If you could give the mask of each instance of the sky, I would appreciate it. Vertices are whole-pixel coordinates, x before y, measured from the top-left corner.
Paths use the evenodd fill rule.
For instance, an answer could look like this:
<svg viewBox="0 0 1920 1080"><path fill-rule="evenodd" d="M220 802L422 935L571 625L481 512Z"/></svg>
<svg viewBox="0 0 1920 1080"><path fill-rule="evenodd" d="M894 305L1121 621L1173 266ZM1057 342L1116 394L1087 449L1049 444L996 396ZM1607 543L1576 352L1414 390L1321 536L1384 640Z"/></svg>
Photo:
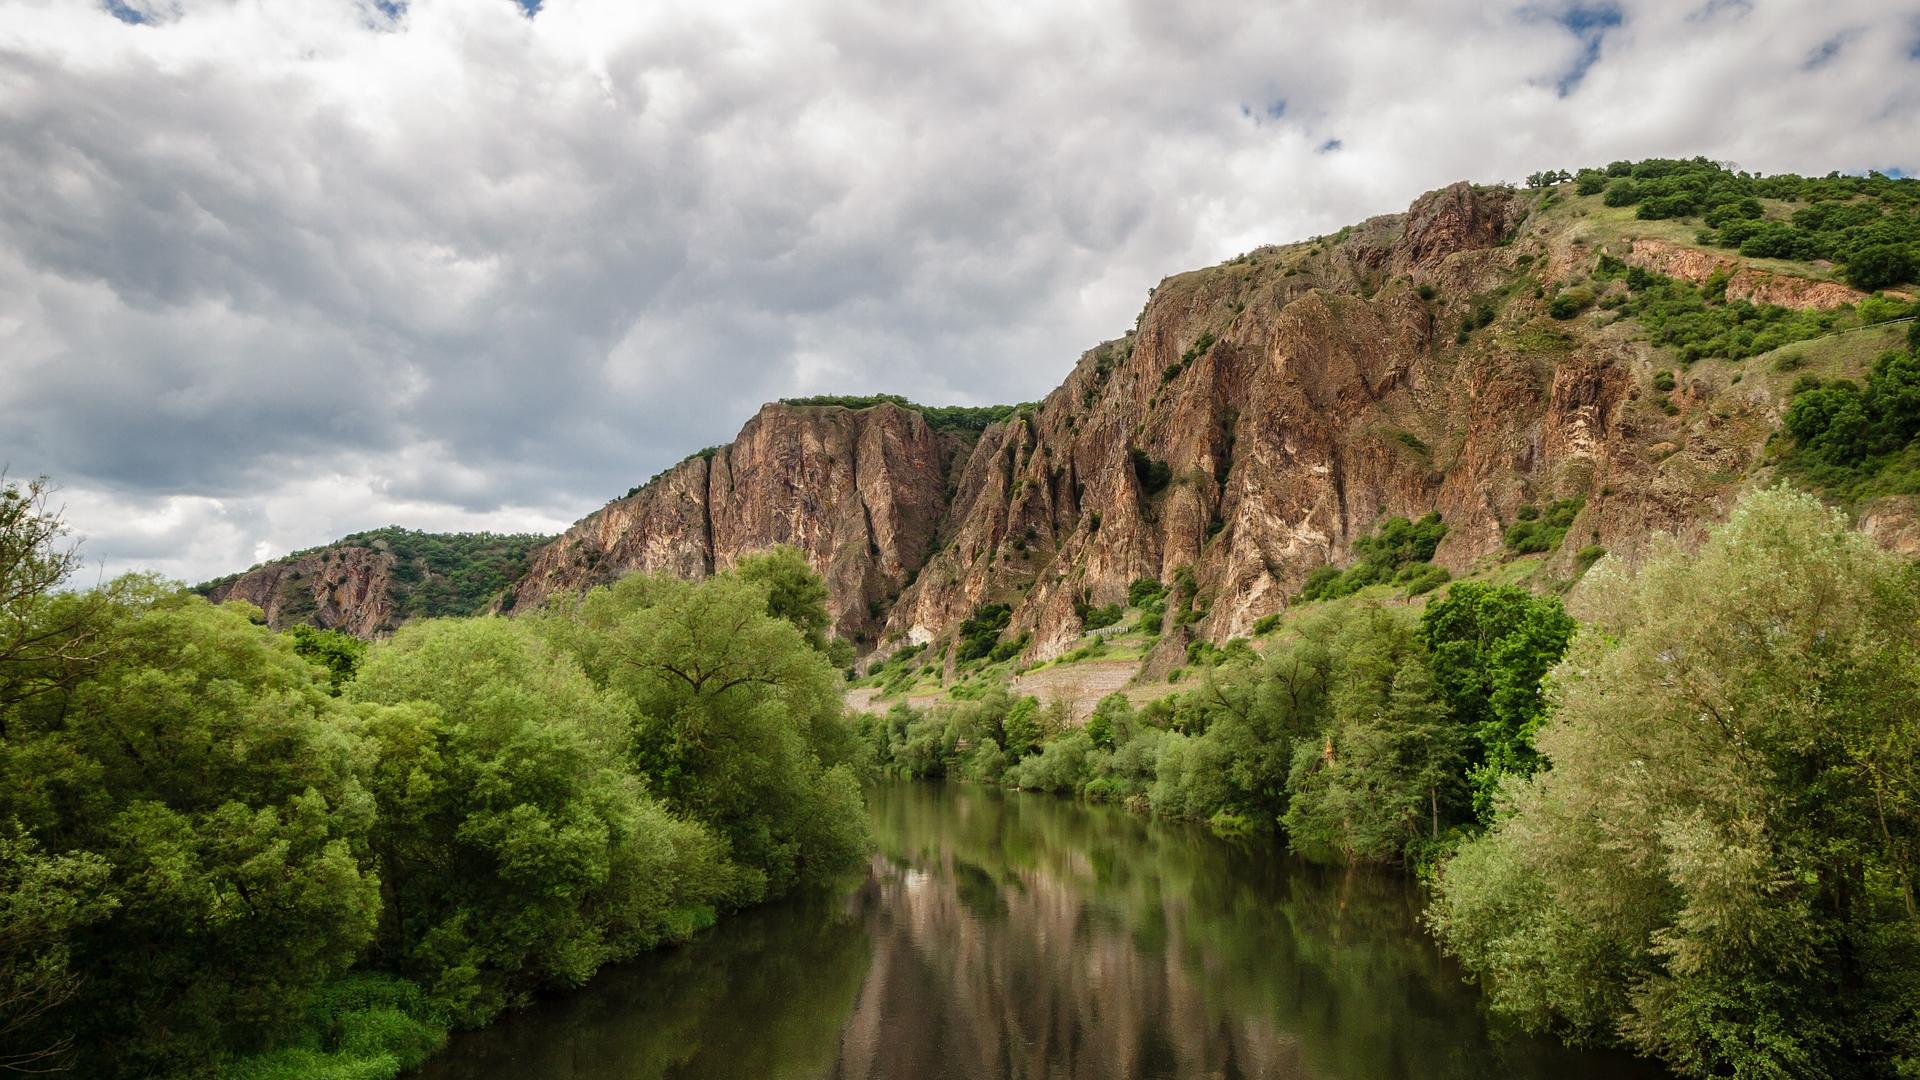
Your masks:
<svg viewBox="0 0 1920 1080"><path fill-rule="evenodd" d="M94 579L138 568L193 582L385 523L437 530L555 531L696 449L728 440L763 401L802 394L894 392L931 404L1031 401L1054 387L1084 349L1126 330L1157 280L1258 247L1329 232L1455 180L1518 181L1536 169L1696 153L1762 172L1920 172L1920 0L1623 0L1617 3L1405 2L867 3L862 0L0 0L0 461L11 479L51 476Z"/></svg>

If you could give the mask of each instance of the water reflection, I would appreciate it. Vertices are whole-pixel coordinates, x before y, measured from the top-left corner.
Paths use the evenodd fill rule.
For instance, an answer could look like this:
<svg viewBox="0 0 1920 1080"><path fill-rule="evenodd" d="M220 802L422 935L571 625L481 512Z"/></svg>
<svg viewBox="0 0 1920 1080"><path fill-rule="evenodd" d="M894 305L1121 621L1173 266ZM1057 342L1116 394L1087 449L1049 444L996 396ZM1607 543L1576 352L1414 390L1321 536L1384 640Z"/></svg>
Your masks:
<svg viewBox="0 0 1920 1080"><path fill-rule="evenodd" d="M879 849L864 878L844 892L737 916L693 946L652 956L484 1032L463 1036L423 1074L434 1080L487 1077L611 1080L778 1077L868 1080L903 1078L1279 1078L1548 1077L1571 1080L1659 1075L1626 1059L1489 1036L1472 991L1417 930L1418 897L1401 879L1364 873L1323 872L1237 849L1190 828L1147 822L1115 810L957 785L897 784L876 789L870 799Z"/></svg>

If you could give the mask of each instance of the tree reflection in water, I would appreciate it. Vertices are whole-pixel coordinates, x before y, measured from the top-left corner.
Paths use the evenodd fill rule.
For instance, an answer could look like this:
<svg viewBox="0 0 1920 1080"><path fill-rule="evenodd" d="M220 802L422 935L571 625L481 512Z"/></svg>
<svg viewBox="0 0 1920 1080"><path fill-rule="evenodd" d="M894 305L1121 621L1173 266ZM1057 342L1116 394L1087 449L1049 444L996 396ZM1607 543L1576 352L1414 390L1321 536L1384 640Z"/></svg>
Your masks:
<svg viewBox="0 0 1920 1080"><path fill-rule="evenodd" d="M878 848L864 879L841 891L729 917L700 942L643 959L482 1032L463 1035L421 1075L432 1080L507 1076L549 1080L713 1080L760 1077L926 1080L1170 1078L1615 1078L1660 1076L1658 1071L1619 1056L1568 1051L1538 1040L1497 1038L1489 1032L1476 997L1418 928L1419 893L1398 876L1312 868L1187 827L1146 821L1111 808L968 786L900 783L879 786L869 794Z"/></svg>

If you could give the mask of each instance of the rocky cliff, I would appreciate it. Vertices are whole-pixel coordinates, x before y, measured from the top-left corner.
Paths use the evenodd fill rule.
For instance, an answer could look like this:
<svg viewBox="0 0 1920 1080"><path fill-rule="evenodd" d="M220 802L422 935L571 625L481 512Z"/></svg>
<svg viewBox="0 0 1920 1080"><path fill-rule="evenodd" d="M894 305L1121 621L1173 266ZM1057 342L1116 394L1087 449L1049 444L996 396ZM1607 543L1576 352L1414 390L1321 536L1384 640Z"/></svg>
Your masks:
<svg viewBox="0 0 1920 1080"><path fill-rule="evenodd" d="M1449 529L1434 561L1459 574L1502 557L1504 532L1525 507L1582 498L1584 506L1550 565L1571 576L1575 549L1592 544L1630 555L1658 532L1688 533L1723 514L1737 488L1754 479L1784 396L1763 381L1699 375L1663 394L1652 383L1666 356L1607 301L1570 319L1549 318L1549 301L1564 284L1587 281L1601 253L1687 281L1730 276L1729 296L1819 310L1862 299L1842 283L1747 267L1737 255L1629 234L1538 193L1460 184L1426 195L1401 215L1379 217L1320 241L1266 249L1158 285L1133 331L1085 353L1056 391L967 443L941 440L910 409L765 408L727 448L686 462L581 522L540 555L514 598L521 606L637 568L698 576L775 542L797 544L830 582L836 633L868 648L941 640L985 603L1011 605L1009 636L1028 635L1028 658L1055 656L1079 639L1084 609L1120 601L1135 578L1171 579L1188 567L1204 616L1161 639L1170 663L1194 636L1220 642L1284 606L1313 568L1350 560L1353 542L1387 516L1439 512Z"/></svg>
<svg viewBox="0 0 1920 1080"><path fill-rule="evenodd" d="M856 643L872 643L895 598L921 568L950 506L948 475L972 444L961 432L937 430L916 410L885 402L868 408L779 404L765 405L730 444L686 459L636 492L613 502L579 522L536 556L530 569L499 606L506 611L537 604L559 591L578 590L636 570L698 577L730 566L742 555L778 544L794 545L821 572L829 587L833 633Z"/></svg>
<svg viewBox="0 0 1920 1080"><path fill-rule="evenodd" d="M1356 541L1388 517L1439 513L1448 529L1434 560L1455 574L1487 570L1507 557L1505 531L1537 506L1578 499L1578 517L1534 574L1565 583L1582 570L1581 548L1633 556L1658 532L1690 534L1723 515L1741 488L1770 479L1769 448L1796 373L1859 374L1877 346L1872 326L1849 338L1862 294L1837 281L1830 266L1756 259L1686 240L1690 229L1557 188L1534 192L1461 183L1425 195L1408 208L1308 242L1266 248L1161 282L1130 331L1085 353L1053 393L982 429L928 421L939 412L898 404L768 404L726 445L691 457L582 520L538 553L492 609L517 611L636 570L702 577L775 543L796 545L828 581L834 633L869 654L916 642L949 646L960 623L990 603L1012 608L1004 640L1021 641L1028 661L1059 655L1081 638L1084 611L1122 601L1135 578L1188 582L1178 603L1194 617L1169 621L1149 668L1178 664L1191 640L1226 641L1287 604L1313 569L1350 562ZM1688 367L1630 298L1625 269L1703 285L1701 293L1808 313L1822 339L1745 361L1705 359ZM230 588L267 608L297 572L314 604L349 628L385 624L376 589L342 580L391 573L376 557L294 565ZM1870 507L1869 530L1889 547L1920 548L1920 515L1899 499Z"/></svg>

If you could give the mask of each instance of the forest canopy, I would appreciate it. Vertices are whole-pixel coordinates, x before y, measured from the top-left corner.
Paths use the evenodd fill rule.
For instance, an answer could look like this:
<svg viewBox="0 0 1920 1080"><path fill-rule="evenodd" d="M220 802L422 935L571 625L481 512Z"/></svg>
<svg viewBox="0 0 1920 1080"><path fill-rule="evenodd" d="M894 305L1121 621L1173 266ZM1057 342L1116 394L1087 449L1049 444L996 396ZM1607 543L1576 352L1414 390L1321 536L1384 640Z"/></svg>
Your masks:
<svg viewBox="0 0 1920 1080"><path fill-rule="evenodd" d="M0 490L0 1062L0 1068L104 1077L387 1077L421 1062L454 1026L478 1025L543 989L577 986L605 964L687 936L729 911L824 880L857 862L866 849L862 748L843 722L837 673L808 629L824 622L819 590L793 577L791 559L696 584L637 576L528 618L419 619L371 646L305 626L277 634L245 603L218 605L153 577L126 577L92 591L58 588L75 561L39 484Z"/></svg>

